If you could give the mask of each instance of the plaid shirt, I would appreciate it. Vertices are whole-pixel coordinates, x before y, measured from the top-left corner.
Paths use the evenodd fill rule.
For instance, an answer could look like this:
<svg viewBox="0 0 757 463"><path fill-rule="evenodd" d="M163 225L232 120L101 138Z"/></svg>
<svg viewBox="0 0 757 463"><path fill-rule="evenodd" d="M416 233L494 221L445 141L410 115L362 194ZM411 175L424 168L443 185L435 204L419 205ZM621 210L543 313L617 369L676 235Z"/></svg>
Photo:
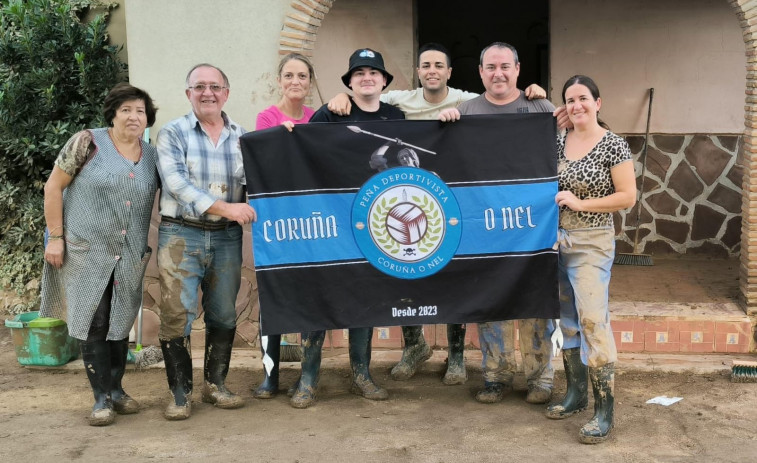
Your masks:
<svg viewBox="0 0 757 463"><path fill-rule="evenodd" d="M161 129L157 138L159 169L162 185L160 200L160 213L165 216L195 220L219 221L222 217L214 215L203 215L214 202L219 199L229 203L244 202L244 172L238 138L247 131L231 120L226 114L222 113L225 125L216 147L204 130L194 113L190 113L170 122Z"/></svg>

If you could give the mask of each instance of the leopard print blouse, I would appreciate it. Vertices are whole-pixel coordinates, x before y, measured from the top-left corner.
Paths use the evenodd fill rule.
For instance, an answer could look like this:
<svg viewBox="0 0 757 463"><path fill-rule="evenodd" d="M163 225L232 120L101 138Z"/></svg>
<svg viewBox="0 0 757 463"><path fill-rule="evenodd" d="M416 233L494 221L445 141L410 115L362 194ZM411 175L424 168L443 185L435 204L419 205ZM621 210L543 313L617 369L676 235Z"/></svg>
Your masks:
<svg viewBox="0 0 757 463"><path fill-rule="evenodd" d="M580 199L605 197L615 192L610 170L618 164L632 160L630 149L626 141L621 137L608 131L591 151L581 159L574 161L565 158L565 136L558 136L557 146L558 152L558 183L560 191L567 190L571 192ZM560 209L559 219L561 228L570 230L586 228L613 227L612 213L588 212L576 212L563 205Z"/></svg>

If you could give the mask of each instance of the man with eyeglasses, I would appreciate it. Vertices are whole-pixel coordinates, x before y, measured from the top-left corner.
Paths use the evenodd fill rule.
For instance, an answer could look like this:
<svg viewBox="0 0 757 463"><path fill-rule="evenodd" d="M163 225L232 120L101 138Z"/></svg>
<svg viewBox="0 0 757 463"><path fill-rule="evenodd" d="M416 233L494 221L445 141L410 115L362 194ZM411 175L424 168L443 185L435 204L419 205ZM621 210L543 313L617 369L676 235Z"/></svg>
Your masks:
<svg viewBox="0 0 757 463"><path fill-rule="evenodd" d="M193 67L187 75L185 93L192 106L191 112L166 124L158 134L157 145L162 186L160 201L161 224L159 229L158 262L161 293L161 323L159 337L165 361L168 384L173 397L163 414L167 420L183 420L191 415L192 363L190 348L190 332L198 311L198 288L202 288L202 303L206 333L202 401L226 409L238 408L244 405L244 400L227 389L224 384L228 369L236 327L235 301L241 282L243 225L256 221L256 211L246 202L242 161L238 140L246 131L221 111L230 94L228 77L218 67L205 63Z"/></svg>

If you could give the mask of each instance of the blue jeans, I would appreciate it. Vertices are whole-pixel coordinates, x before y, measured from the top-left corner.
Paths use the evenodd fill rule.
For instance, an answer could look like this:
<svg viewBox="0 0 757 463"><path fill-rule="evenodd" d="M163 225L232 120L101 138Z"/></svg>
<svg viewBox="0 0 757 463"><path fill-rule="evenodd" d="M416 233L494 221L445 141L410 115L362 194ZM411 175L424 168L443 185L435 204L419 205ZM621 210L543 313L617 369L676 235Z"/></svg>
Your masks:
<svg viewBox="0 0 757 463"><path fill-rule="evenodd" d="M224 230L210 231L162 221L159 228L158 261L161 295L161 323L159 337L162 341L190 335L192 322L198 317L198 287L202 289L202 303L205 325L210 328L231 329L236 328L236 298L241 284L242 244L243 231L241 226L231 225Z"/></svg>
<svg viewBox="0 0 757 463"><path fill-rule="evenodd" d="M576 230L560 230L564 238L560 240L559 255L560 323L564 338L563 349L580 348L582 362L590 367L596 368L617 361L617 351L610 323L609 304L609 285L615 245L613 228L592 228Z"/></svg>

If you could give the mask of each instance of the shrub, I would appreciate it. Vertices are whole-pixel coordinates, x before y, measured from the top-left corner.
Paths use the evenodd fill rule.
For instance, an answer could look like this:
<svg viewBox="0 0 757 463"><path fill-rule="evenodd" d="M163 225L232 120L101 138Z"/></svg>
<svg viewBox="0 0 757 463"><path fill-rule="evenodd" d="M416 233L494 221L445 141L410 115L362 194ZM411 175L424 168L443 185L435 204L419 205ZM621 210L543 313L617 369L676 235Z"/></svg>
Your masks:
<svg viewBox="0 0 757 463"><path fill-rule="evenodd" d="M117 56L119 48L109 44L106 28L108 12L116 7L115 3L104 4L96 0L0 0L0 217L4 218L0 226L0 282L5 290L13 290L22 299L16 298L11 312L27 310L38 304L37 289L43 262L43 187L60 149L73 134L85 128L104 126L101 109L103 99L111 87L125 78L126 67ZM86 21L84 15L93 11L99 14Z"/></svg>

